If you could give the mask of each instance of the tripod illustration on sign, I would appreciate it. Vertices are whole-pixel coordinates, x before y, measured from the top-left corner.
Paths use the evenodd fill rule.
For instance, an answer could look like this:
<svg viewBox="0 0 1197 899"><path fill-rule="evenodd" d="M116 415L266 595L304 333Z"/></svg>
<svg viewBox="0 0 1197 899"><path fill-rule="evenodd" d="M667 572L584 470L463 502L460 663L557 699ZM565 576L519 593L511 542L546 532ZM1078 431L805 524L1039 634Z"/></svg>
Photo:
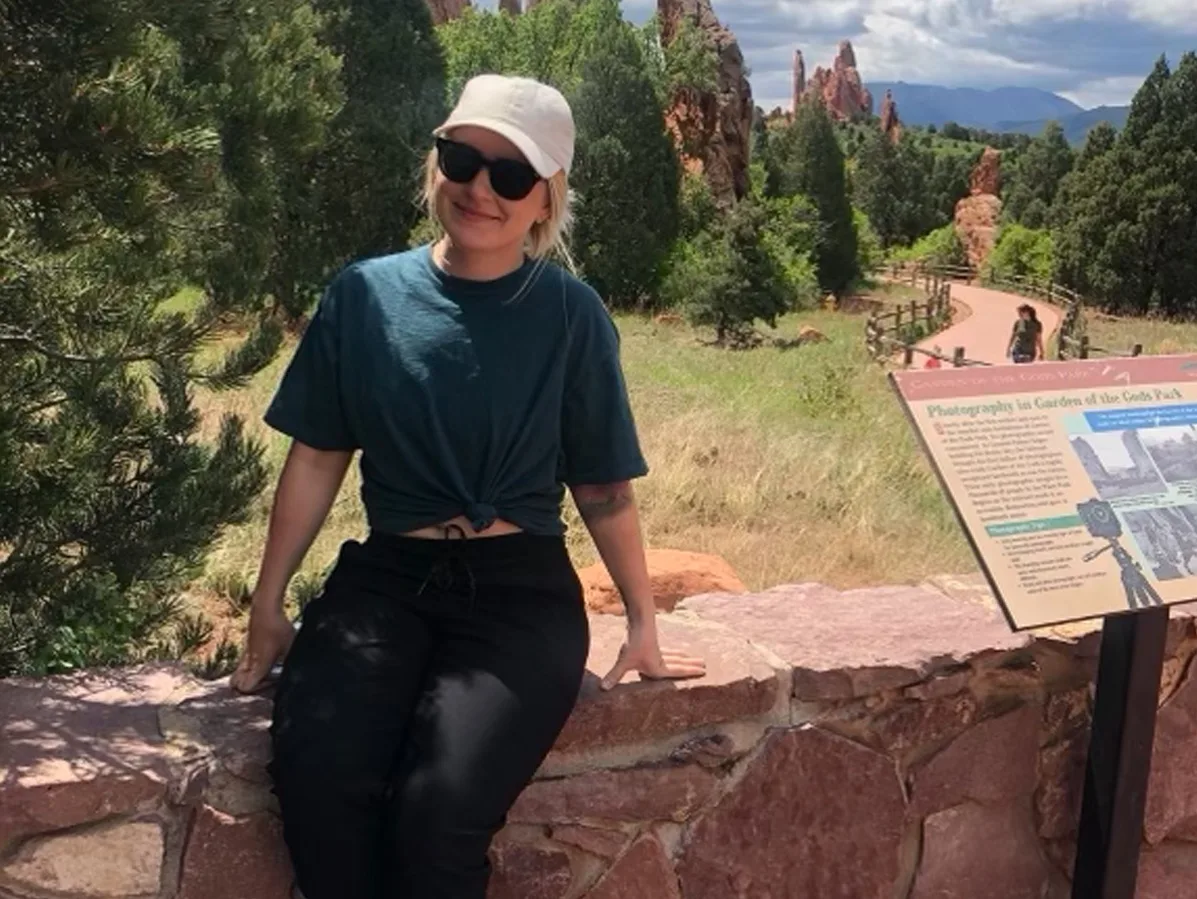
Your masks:
<svg viewBox="0 0 1197 899"><path fill-rule="evenodd" d="M1121 544L1122 530L1121 525L1111 505L1105 501L1094 499L1078 504L1077 510L1083 523L1092 537L1107 541L1106 545L1086 554L1081 558L1086 562L1092 561L1107 551L1111 552L1120 569L1121 577L1129 609L1134 610L1163 605L1161 597L1143 573L1139 565Z"/></svg>

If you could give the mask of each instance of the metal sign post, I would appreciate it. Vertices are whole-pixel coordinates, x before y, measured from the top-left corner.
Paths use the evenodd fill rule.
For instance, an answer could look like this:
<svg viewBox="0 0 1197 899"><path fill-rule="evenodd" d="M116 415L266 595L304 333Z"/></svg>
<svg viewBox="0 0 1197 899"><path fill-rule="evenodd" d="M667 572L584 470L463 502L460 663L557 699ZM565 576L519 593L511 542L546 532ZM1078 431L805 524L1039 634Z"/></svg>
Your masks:
<svg viewBox="0 0 1197 899"><path fill-rule="evenodd" d="M1134 899L1152 753L1159 692L1169 617L1168 606L1156 606L1134 613L1109 616L1104 620L1090 743L1087 762L1071 899Z"/></svg>

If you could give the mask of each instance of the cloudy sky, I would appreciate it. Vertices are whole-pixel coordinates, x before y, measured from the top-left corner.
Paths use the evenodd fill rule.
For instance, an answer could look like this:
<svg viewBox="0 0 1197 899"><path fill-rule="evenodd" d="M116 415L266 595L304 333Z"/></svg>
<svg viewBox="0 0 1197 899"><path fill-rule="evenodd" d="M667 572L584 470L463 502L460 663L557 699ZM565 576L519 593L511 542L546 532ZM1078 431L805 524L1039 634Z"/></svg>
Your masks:
<svg viewBox="0 0 1197 899"><path fill-rule="evenodd" d="M851 39L862 75L866 81L897 81L970 87L1029 86L1057 91L1085 107L1126 103L1161 52L1174 61L1185 50L1197 50L1197 0L713 0L716 13L737 35L751 70L755 102L764 109L788 104L793 49L802 48L809 74L817 64L830 65L839 39ZM622 0L629 19L644 21L655 6L655 0ZM495 6L494 0L481 0L481 6Z"/></svg>

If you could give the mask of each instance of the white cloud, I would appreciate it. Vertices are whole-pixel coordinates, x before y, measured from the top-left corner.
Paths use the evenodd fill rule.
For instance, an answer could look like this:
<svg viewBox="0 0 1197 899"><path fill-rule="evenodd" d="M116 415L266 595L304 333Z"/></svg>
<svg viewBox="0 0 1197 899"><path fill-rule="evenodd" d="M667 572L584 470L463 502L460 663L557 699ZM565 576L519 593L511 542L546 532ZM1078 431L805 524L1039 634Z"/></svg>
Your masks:
<svg viewBox="0 0 1197 899"><path fill-rule="evenodd" d="M1183 51L1197 48L1197 0L712 0L717 15L736 33L750 68L756 102L766 109L789 102L793 49L803 49L808 72L831 63L838 40L851 39L865 81L899 80L955 86L1031 86L1054 90L1085 106L1126 103L1161 52L1174 59ZM644 21L656 7L656 0L622 0L626 15L634 21ZM474 0L491 8L498 0Z"/></svg>
<svg viewBox="0 0 1197 899"><path fill-rule="evenodd" d="M1140 76L1116 76L1083 83L1075 89L1059 92L1062 96L1085 108L1093 108L1099 106L1113 106L1127 104L1144 79Z"/></svg>

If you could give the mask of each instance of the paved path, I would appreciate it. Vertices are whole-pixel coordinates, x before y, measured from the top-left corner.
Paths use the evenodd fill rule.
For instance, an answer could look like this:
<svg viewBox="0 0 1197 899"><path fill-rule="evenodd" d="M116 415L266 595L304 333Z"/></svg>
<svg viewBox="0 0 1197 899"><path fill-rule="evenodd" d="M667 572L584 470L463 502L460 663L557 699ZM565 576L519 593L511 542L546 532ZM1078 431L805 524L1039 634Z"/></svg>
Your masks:
<svg viewBox="0 0 1197 899"><path fill-rule="evenodd" d="M1014 294L954 282L951 287L952 298L967 306L972 311L964 320L921 342L918 347L932 351L937 345L943 355L951 357L955 347L964 347L967 359L994 364L1009 364L1006 351L1018 306L1028 302L1036 309L1039 320L1043 323L1045 347L1060 324L1061 313L1052 306Z"/></svg>

